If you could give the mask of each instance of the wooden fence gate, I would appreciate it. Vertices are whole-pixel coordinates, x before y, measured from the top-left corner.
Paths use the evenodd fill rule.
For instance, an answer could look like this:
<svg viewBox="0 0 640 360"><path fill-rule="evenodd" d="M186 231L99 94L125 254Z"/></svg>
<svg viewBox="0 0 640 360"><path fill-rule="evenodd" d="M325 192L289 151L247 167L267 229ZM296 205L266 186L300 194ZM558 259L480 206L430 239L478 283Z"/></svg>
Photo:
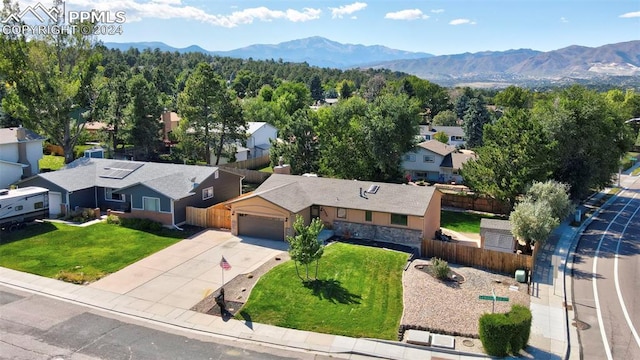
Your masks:
<svg viewBox="0 0 640 360"><path fill-rule="evenodd" d="M223 203L207 208L186 207L186 223L190 225L208 228L231 229L231 210L227 209Z"/></svg>

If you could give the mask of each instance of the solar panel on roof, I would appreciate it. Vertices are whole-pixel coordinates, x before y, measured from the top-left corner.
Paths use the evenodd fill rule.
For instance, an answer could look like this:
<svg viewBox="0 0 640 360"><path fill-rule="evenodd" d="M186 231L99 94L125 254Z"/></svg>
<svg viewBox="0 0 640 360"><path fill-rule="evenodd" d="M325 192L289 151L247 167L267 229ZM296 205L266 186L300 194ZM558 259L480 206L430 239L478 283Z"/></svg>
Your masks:
<svg viewBox="0 0 640 360"><path fill-rule="evenodd" d="M130 170L132 171L137 169L143 165L143 163L131 162L120 161L116 161L108 165L109 168L115 169Z"/></svg>
<svg viewBox="0 0 640 360"><path fill-rule="evenodd" d="M118 161L111 163L103 169L108 171L99 177L107 178L122 179L130 174L139 168L144 164L142 163L129 162Z"/></svg>

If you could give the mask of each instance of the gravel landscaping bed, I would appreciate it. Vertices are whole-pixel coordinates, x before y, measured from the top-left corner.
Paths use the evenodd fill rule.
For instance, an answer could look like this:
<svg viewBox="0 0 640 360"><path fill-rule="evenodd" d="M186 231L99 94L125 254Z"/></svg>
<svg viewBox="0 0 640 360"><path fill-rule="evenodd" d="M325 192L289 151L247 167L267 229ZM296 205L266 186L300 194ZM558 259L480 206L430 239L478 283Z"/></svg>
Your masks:
<svg viewBox="0 0 640 360"><path fill-rule="evenodd" d="M430 261L419 259L412 262L403 275L403 292L404 310L401 322L401 330L412 329L428 330L435 333L474 338L478 338L478 320L483 313L491 313L493 301L479 299L479 295L492 295L492 288L497 296L510 298L508 302L495 302L495 312L508 312L513 304L519 304L529 307L530 298L527 292L527 285L519 283L512 277L497 274L473 268L450 264L451 270L465 278L463 282L442 282L423 270L416 268L416 265L428 265ZM518 286L516 291L510 290L510 286Z"/></svg>
<svg viewBox="0 0 640 360"><path fill-rule="evenodd" d="M400 335L407 329L417 329L466 338L478 338L478 321L481 314L492 312L492 301L478 299L480 295L491 295L493 288L497 296L510 298L508 302L495 302L495 312L508 312L513 304L519 304L529 307L529 296L527 292L527 285L516 282L514 278L473 268L450 264L451 270L464 280L443 282L435 278L426 271L415 267L429 265L429 260L417 259L410 263L403 275L403 301L404 309L400 327ZM277 265L290 259L288 253L284 251L250 273L238 275L224 286L226 298L231 316L236 314L248 299L251 291L260 277ZM217 288L213 293L194 306L192 310L219 316L220 312L215 302L215 296L220 292ZM518 286L517 291L509 290L512 285Z"/></svg>

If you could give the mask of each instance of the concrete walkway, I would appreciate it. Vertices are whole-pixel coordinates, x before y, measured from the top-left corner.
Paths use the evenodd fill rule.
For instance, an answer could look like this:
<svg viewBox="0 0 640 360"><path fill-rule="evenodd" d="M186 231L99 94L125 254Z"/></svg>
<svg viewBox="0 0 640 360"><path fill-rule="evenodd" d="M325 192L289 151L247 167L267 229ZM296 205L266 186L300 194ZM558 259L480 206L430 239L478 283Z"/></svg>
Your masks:
<svg viewBox="0 0 640 360"><path fill-rule="evenodd" d="M227 232L209 230L191 239L186 239L155 254L87 286L76 285L0 267L0 284L91 307L203 334L246 341L252 341L271 346L282 347L347 359L381 358L392 359L477 359L488 358L482 354L464 353L442 348L413 345L400 342L348 337L303 331L232 319L226 319L189 310L194 305L222 285L222 272L218 264L223 254L232 266L231 270L224 273L224 280L228 281L237 275L250 272L285 249L287 243L236 237Z"/></svg>

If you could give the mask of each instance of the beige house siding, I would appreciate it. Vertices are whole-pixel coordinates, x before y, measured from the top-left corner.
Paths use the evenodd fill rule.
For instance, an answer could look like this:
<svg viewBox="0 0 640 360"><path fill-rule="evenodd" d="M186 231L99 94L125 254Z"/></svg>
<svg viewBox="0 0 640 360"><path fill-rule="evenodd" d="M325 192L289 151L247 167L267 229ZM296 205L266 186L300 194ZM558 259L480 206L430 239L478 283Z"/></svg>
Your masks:
<svg viewBox="0 0 640 360"><path fill-rule="evenodd" d="M372 222L365 221L365 216L366 212L362 210L344 208L346 211L346 218L337 218L338 207L320 206L320 218L325 223L325 227L328 227L336 221L340 221L365 224L383 226L393 227L423 231L424 227L423 218L418 216L408 216L407 226L391 224L391 217L390 213L384 212L372 211Z"/></svg>
<svg viewBox="0 0 640 360"><path fill-rule="evenodd" d="M295 222L295 217L293 213L259 197L253 197L231 203L232 216L231 223L231 233L238 236L238 213L247 214L260 216L277 217L285 218L285 235L291 235L291 231L294 220Z"/></svg>
<svg viewBox="0 0 640 360"><path fill-rule="evenodd" d="M433 239L435 236L435 232L440 228L441 214L441 197L442 193L436 189L433 194L431 201L425 213L423 225L423 235L424 239Z"/></svg>

